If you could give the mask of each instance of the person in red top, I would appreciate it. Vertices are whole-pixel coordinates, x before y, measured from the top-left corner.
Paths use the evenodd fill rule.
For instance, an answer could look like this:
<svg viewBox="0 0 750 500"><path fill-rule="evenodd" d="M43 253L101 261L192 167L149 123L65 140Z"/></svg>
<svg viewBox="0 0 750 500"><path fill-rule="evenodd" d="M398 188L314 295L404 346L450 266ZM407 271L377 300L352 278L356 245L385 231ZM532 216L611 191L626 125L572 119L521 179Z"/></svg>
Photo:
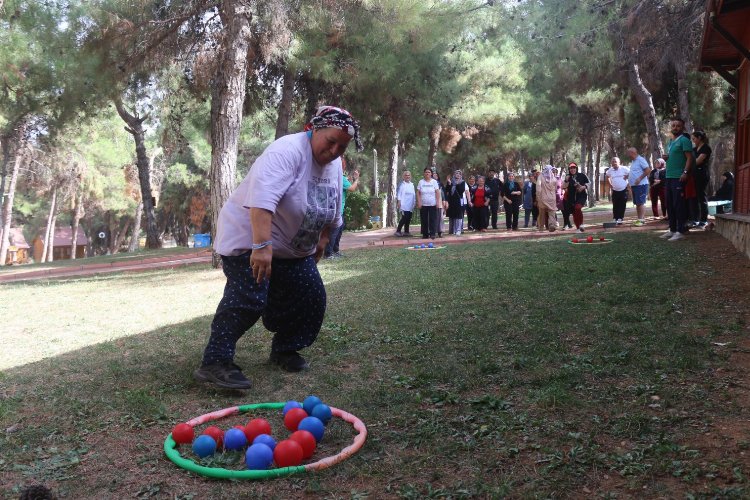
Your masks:
<svg viewBox="0 0 750 500"><path fill-rule="evenodd" d="M490 190L485 185L485 177L479 176L477 184L477 188L472 194L473 215L472 219L475 229L481 232L486 232L488 226L489 220Z"/></svg>

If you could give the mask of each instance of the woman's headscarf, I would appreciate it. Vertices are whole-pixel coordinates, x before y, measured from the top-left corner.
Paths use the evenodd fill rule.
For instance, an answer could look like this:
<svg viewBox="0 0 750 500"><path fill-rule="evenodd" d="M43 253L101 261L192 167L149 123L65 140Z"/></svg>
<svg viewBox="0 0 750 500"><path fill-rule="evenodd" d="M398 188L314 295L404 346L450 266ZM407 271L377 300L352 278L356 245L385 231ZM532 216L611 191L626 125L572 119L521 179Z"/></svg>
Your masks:
<svg viewBox="0 0 750 500"><path fill-rule="evenodd" d="M455 195L456 189L457 184L462 181L459 180L459 175L462 175L462 172L460 170L456 170L453 174L452 184L451 189L451 195Z"/></svg>
<svg viewBox="0 0 750 500"><path fill-rule="evenodd" d="M542 175L544 179L544 180L548 182L553 180L554 178L553 168L551 165L547 165L543 167L542 171Z"/></svg>
<svg viewBox="0 0 750 500"><path fill-rule="evenodd" d="M309 123L305 125L305 131L329 128L337 128L342 130L354 139L357 151L362 151L364 147L361 141L359 124L347 110L332 106L320 106L315 115L311 118Z"/></svg>

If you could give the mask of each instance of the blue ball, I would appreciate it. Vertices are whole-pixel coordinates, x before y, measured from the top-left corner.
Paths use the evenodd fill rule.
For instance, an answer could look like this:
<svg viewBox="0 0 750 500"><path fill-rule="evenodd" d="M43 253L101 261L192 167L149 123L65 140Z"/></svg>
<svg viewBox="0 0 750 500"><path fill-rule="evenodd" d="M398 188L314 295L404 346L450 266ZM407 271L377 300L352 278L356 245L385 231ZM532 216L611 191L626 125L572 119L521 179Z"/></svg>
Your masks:
<svg viewBox="0 0 750 500"><path fill-rule="evenodd" d="M247 445L247 438L244 432L239 429L234 428L227 430L224 436L224 448L227 450L240 450Z"/></svg>
<svg viewBox="0 0 750 500"><path fill-rule="evenodd" d="M316 417L311 416L305 418L299 423L298 430L305 430L310 432L316 438L316 442L320 442L323 436L325 427L323 423L320 419Z"/></svg>
<svg viewBox="0 0 750 500"><path fill-rule="evenodd" d="M216 450L217 445L215 440L211 436L205 435L200 435L193 441L192 448L194 454L201 458L204 458L214 454Z"/></svg>
<svg viewBox="0 0 750 500"><path fill-rule="evenodd" d="M256 436L252 444L264 444L273 450L275 449L276 443L275 439L271 436L267 434L261 434Z"/></svg>
<svg viewBox="0 0 750 500"><path fill-rule="evenodd" d="M246 451L245 462L248 469L253 470L265 470L269 468L273 461L273 452L271 448L266 445L261 443L250 445Z"/></svg>
<svg viewBox="0 0 750 500"><path fill-rule="evenodd" d="M317 405L322 403L321 399L316 396L311 395L306 397L303 403L303 408L305 412L311 416L313 408Z"/></svg>
<svg viewBox="0 0 750 500"><path fill-rule="evenodd" d="M321 420L325 426L329 422L332 417L332 412L329 406L322 403L315 406L311 416L315 417Z"/></svg>
<svg viewBox="0 0 750 500"><path fill-rule="evenodd" d="M421 248L426 248L426 245L425 244L421 244Z"/></svg>
<svg viewBox="0 0 750 500"><path fill-rule="evenodd" d="M428 248L432 248L434 247L433 243L429 243L428 246Z"/></svg>
<svg viewBox="0 0 750 500"><path fill-rule="evenodd" d="M282 412L284 416L285 416L288 411L293 408L303 408L302 404L296 401L292 400L288 401L287 401L283 408Z"/></svg>
<svg viewBox="0 0 750 500"><path fill-rule="evenodd" d="M420 247L420 245L419 244L415 244L414 247L415 249L419 249Z"/></svg>

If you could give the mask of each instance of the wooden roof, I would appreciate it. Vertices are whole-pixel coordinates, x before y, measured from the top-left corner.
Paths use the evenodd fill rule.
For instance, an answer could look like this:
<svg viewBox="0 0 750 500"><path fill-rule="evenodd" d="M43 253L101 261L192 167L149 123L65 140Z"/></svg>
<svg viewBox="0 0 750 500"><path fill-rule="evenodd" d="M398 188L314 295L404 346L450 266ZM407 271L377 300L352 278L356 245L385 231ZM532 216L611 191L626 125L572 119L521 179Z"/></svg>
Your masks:
<svg viewBox="0 0 750 500"><path fill-rule="evenodd" d="M746 48L750 47L750 0L708 0L707 4L705 25L701 49L700 70L708 70L718 68L725 70L732 70L737 69L744 59L743 54L732 44L723 37L712 24L711 19L714 15L714 20Z"/></svg>
<svg viewBox="0 0 750 500"><path fill-rule="evenodd" d="M9 240L10 246L13 246L19 249L29 249L30 247L25 239L21 228L15 227L17 228L10 228L9 236Z"/></svg>
<svg viewBox="0 0 750 500"><path fill-rule="evenodd" d="M54 247L59 247L72 246L72 228L68 226L66 227L56 227L53 242ZM88 239L85 235L80 225L77 232L77 245L84 245L88 244ZM43 243L44 239L41 235L38 237Z"/></svg>

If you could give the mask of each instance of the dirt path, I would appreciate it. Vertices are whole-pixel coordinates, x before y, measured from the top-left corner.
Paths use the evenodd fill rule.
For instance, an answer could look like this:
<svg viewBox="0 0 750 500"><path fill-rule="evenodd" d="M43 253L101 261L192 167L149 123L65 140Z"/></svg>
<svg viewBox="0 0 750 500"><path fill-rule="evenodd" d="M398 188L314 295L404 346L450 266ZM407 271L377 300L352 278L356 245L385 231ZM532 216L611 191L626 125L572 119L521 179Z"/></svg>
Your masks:
<svg viewBox="0 0 750 500"><path fill-rule="evenodd" d="M45 279L60 279L118 272L136 272L162 268L172 268L200 264L205 265L211 262L211 251L203 249L195 252L120 260L107 263L86 263L81 259L81 265L39 268L32 266L15 268L0 275L0 283L6 283ZM408 246L425 241L420 238L395 238L393 227L374 230L344 233L341 242L342 251L359 248L376 247ZM572 231L550 233L524 229L512 232L501 229L480 233L466 233L461 236L446 236L440 240L440 244L449 244L496 240L555 237L565 234L574 235ZM609 211L600 211L585 214L586 234L596 234L604 232L601 223L612 220ZM662 220L650 221L644 227L635 227L631 225L634 218L634 210L629 208L624 226L606 231L608 232L664 230L666 226ZM412 233L419 237L419 228L412 225ZM504 225L504 216L500 215L499 225Z"/></svg>

